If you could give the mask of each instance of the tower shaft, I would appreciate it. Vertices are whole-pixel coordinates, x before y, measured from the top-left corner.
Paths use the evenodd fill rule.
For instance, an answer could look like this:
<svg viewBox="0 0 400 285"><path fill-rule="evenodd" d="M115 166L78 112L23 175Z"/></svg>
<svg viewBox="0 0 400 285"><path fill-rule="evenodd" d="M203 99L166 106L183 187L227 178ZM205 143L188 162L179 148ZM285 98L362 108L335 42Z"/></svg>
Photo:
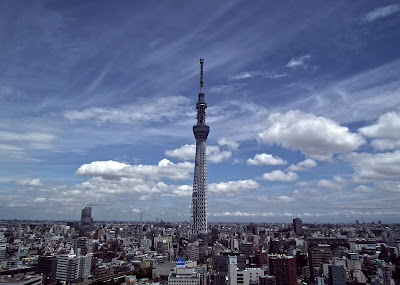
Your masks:
<svg viewBox="0 0 400 285"><path fill-rule="evenodd" d="M203 64L204 60L200 59L201 70L200 75L200 92L198 95L198 101L196 105L197 111L197 124L193 126L193 132L196 139L196 149L195 164L193 184L193 189L191 211L190 234L193 237L198 235L207 233L207 171L206 148L206 141L209 131L209 126L205 124L205 110L208 106L205 102L203 90Z"/></svg>

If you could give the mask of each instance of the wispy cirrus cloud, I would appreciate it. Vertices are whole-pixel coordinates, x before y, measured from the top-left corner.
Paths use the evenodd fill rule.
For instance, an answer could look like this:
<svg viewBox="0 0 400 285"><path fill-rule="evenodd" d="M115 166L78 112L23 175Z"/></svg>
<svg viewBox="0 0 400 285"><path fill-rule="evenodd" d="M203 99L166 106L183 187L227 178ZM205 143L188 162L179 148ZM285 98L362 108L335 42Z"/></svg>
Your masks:
<svg viewBox="0 0 400 285"><path fill-rule="evenodd" d="M272 79L278 79L287 76L287 74L285 73L280 73L261 71L244 71L246 72L241 72L235 75L230 76L229 78L232 80L239 80L257 77Z"/></svg>
<svg viewBox="0 0 400 285"><path fill-rule="evenodd" d="M311 59L311 55L307 54L299 57L294 57L287 63L286 67L292 68L303 67L307 67Z"/></svg>
<svg viewBox="0 0 400 285"><path fill-rule="evenodd" d="M380 19L388 17L400 11L400 5L398 4L393 4L391 5L377 8L364 15L362 19L363 19L364 22L373 22Z"/></svg>
<svg viewBox="0 0 400 285"><path fill-rule="evenodd" d="M185 113L182 114L181 110L183 109L190 110L189 104L190 100L183 96L168 96L142 100L140 100L134 104L126 106L108 108L98 107L92 107L80 110L72 110L64 113L65 117L72 121L85 121L89 123L93 122L96 123L118 123L122 124L145 123L160 121L162 122L174 120L178 118L185 119Z"/></svg>

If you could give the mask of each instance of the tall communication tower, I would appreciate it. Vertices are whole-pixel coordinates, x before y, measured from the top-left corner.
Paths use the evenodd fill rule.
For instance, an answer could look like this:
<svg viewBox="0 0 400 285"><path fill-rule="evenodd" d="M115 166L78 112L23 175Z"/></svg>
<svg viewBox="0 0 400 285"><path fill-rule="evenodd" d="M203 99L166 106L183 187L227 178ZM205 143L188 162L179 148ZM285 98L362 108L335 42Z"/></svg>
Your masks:
<svg viewBox="0 0 400 285"><path fill-rule="evenodd" d="M198 95L198 101L196 105L197 113L197 124L193 126L193 131L196 141L196 149L195 164L193 186L191 213L190 232L191 237L193 237L207 233L207 172L206 149L206 140L208 136L210 128L205 122L207 104L205 102L203 90L203 67L204 59L200 59L200 92Z"/></svg>

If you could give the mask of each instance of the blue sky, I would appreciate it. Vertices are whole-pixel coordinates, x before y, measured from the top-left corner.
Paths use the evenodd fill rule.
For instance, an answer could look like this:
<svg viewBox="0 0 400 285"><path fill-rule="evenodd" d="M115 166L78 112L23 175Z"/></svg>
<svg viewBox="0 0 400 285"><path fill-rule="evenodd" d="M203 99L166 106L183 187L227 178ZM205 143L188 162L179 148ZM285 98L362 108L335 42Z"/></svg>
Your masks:
<svg viewBox="0 0 400 285"><path fill-rule="evenodd" d="M287 222L297 216L308 222L324 222L372 221L397 222L400 215L400 21L400 2L388 1L280 1L172 1L34 1L1 1L0 7L0 217L6 219L79 219L81 207L91 206L96 220L139 220L141 212L145 220L189 220L195 142L191 127L196 121L195 105L199 88L199 58L204 58L207 121L211 129L207 143L208 159L208 203L209 221L242 221Z"/></svg>

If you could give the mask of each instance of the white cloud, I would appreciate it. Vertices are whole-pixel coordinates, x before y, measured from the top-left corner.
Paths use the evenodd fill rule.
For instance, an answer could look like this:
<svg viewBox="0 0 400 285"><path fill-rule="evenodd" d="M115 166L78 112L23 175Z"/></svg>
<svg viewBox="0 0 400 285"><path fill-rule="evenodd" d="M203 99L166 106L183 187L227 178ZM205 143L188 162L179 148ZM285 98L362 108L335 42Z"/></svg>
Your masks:
<svg viewBox="0 0 400 285"><path fill-rule="evenodd" d="M275 143L289 149L299 150L305 154L315 159L326 160L330 159L333 154L338 153L351 151L356 149L366 141L360 135L351 133L347 127L340 126L332 120L322 117L318 117L312 114L303 113L295 109L284 114L278 113L271 114L268 118L266 129L258 134L257 140L262 143Z"/></svg>
<svg viewBox="0 0 400 285"><path fill-rule="evenodd" d="M302 171L307 170L313 168L317 166L317 164L314 160L310 159L306 159L306 160L300 162L296 165L293 164L288 167L287 170L290 171Z"/></svg>
<svg viewBox="0 0 400 285"><path fill-rule="evenodd" d="M262 71L247 71L231 76L230 77L231 80L239 80L251 78L255 77L259 77L273 79L278 79L287 75L286 73L265 72Z"/></svg>
<svg viewBox="0 0 400 285"><path fill-rule="evenodd" d="M221 146L226 146L228 149L233 150L237 150L239 146L239 143L236 142L232 140L228 139L224 137L225 138L222 138L218 140L218 144Z"/></svg>
<svg viewBox="0 0 400 285"><path fill-rule="evenodd" d="M353 165L355 172L353 176L353 180L362 182L365 181L372 181L376 179L391 179L400 178L400 149L398 151L374 154L370 153L352 153L346 157Z"/></svg>
<svg viewBox="0 0 400 285"><path fill-rule="evenodd" d="M291 197L284 195L280 196L279 195L276 199L276 200L286 202L292 202L296 200L294 197Z"/></svg>
<svg viewBox="0 0 400 285"><path fill-rule="evenodd" d="M63 115L70 120L84 120L88 122L104 123L108 122L125 124L153 122L159 122L170 121L174 119L182 117L182 110L187 109L190 102L188 98L181 96L170 96L166 97L153 98L150 100L144 100L131 105L115 108L107 108L93 107L81 110L76 110L68 111Z"/></svg>
<svg viewBox="0 0 400 285"><path fill-rule="evenodd" d="M178 158L182 160L193 160L195 159L196 147L194 144L189 145L187 144L176 149L170 150L165 151L165 155ZM232 156L232 152L227 150L221 150L219 146L208 146L206 147L207 155L207 159L209 162L216 163L220 163L225 160L231 157Z"/></svg>
<svg viewBox="0 0 400 285"><path fill-rule="evenodd" d="M127 177L136 178L145 177L152 179L168 178L174 180L184 180L192 178L188 173L193 172L194 164L189 162L184 162L175 164L167 159L163 159L156 165L130 165L114 161L97 161L87 164L82 165L76 172L77 175L84 176L101 176L105 178L122 177Z"/></svg>
<svg viewBox="0 0 400 285"><path fill-rule="evenodd" d="M207 146L207 160L213 163L220 163L225 160L231 157L232 155L232 151L222 150L217 146Z"/></svg>
<svg viewBox="0 0 400 285"><path fill-rule="evenodd" d="M132 212L137 214L141 212L139 209L134 208L133 207Z"/></svg>
<svg viewBox="0 0 400 285"><path fill-rule="evenodd" d="M311 59L311 55L308 54L303 56L294 58L291 59L286 66L287 67L293 68L302 66L306 66L310 60Z"/></svg>
<svg viewBox="0 0 400 285"><path fill-rule="evenodd" d="M384 150L390 150L400 148L400 115L395 112L389 112L379 117L378 122L372 125L360 128L359 132L366 137L375 138L371 143L374 148L381 151Z"/></svg>
<svg viewBox="0 0 400 285"><path fill-rule="evenodd" d="M210 192L213 193L221 195L226 195L230 196L234 195L251 190L259 188L260 185L255 181L251 179L247 180L242 180L225 182L217 183L213 183L208 186Z"/></svg>
<svg viewBox="0 0 400 285"><path fill-rule="evenodd" d="M191 197L192 195L192 187L188 185L181 185L176 188L177 189L172 190L172 194L175 196L182 197Z"/></svg>
<svg viewBox="0 0 400 285"><path fill-rule="evenodd" d="M179 148L171 150L166 150L164 154L170 157L174 157L178 158L182 160L194 160L196 151L196 146L193 144L185 144Z"/></svg>
<svg viewBox="0 0 400 285"><path fill-rule="evenodd" d="M400 5L398 4L394 4L384 7L377 8L370 12L365 15L364 14L363 20L366 22L372 22L379 19L387 17L400 11Z"/></svg>
<svg viewBox="0 0 400 285"><path fill-rule="evenodd" d="M282 196L272 197L264 197L258 198L259 201L274 202L272 203L281 202L288 203L292 202L296 200L296 198L285 195L280 195Z"/></svg>
<svg viewBox="0 0 400 285"><path fill-rule="evenodd" d="M27 186L36 187L43 186L43 185L39 178L27 178L29 179L24 179L15 181L15 184L23 186Z"/></svg>
<svg viewBox="0 0 400 285"><path fill-rule="evenodd" d="M347 183L345 179L344 179L340 176L334 176L332 180L324 180L326 179L320 180L318 181L317 185L321 187L332 189L340 189Z"/></svg>
<svg viewBox="0 0 400 285"><path fill-rule="evenodd" d="M368 187L364 185L361 185L357 187L353 190L356 192L365 193L371 193L375 191L369 187Z"/></svg>
<svg viewBox="0 0 400 285"><path fill-rule="evenodd" d="M374 186L377 191L382 192L400 193L400 181L381 181L383 182L378 182L374 183Z"/></svg>
<svg viewBox="0 0 400 285"><path fill-rule="evenodd" d="M124 168L129 166L129 164L122 163L115 161L110 160L108 161L96 161L92 162L89 164L85 164L79 167L75 174L78 175L82 176L86 176L99 175L104 177L121 176L121 170Z"/></svg>
<svg viewBox="0 0 400 285"><path fill-rule="evenodd" d="M272 181L282 181L286 182L291 181L298 179L298 175L296 173L292 172L285 173L280 170L274 170L274 171L267 173L263 174L263 180Z"/></svg>
<svg viewBox="0 0 400 285"><path fill-rule="evenodd" d="M263 217L272 217L277 215L271 212L259 213L252 213L239 211L231 212L225 211L227 212L219 213L215 213L211 214L212 216L217 217L227 217L231 216L238 217L254 217L258 216Z"/></svg>
<svg viewBox="0 0 400 285"><path fill-rule="evenodd" d="M32 202L37 203L42 203L46 201L47 200L43 197L39 197L37 198Z"/></svg>
<svg viewBox="0 0 400 285"><path fill-rule="evenodd" d="M0 131L0 151L12 153L18 153L23 154L27 149L38 150L49 150L54 148L53 144L56 138L53 134L40 132L20 132Z"/></svg>
<svg viewBox="0 0 400 285"><path fill-rule="evenodd" d="M283 165L288 163L284 160L276 156L270 155L272 154L260 153L262 154L257 154L253 157L255 158L250 158L247 160L247 164L250 165L255 165L259 166L266 165Z"/></svg>

